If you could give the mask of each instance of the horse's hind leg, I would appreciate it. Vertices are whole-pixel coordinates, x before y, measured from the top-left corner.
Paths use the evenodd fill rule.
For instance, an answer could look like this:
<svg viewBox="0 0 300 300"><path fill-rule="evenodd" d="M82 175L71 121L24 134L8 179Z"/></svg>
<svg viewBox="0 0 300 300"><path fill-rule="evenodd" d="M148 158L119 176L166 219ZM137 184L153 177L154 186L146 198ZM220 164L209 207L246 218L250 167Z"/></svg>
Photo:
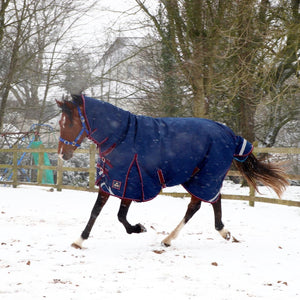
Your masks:
<svg viewBox="0 0 300 300"><path fill-rule="evenodd" d="M186 213L183 219L178 225L162 242L163 245L168 247L171 245L171 241L176 238L179 234L179 233L184 226L200 208L201 206L201 200L198 199L193 196L192 195L191 201L188 206Z"/></svg>
<svg viewBox="0 0 300 300"><path fill-rule="evenodd" d="M145 232L147 231L145 227L144 226L140 224L132 225L127 221L127 214L132 201L130 200L122 200L121 203L118 214L118 218L119 220L124 226L128 234L134 233L138 233Z"/></svg>
<svg viewBox="0 0 300 300"><path fill-rule="evenodd" d="M222 221L222 214L221 199L221 195L220 195L218 200L214 203L212 203L213 209L214 209L215 221L215 228L225 240L230 240L231 235L229 231L228 230L224 228L224 225Z"/></svg>
<svg viewBox="0 0 300 300"><path fill-rule="evenodd" d="M82 249L82 244L84 240L88 239L89 236L93 226L96 220L102 209L106 203L109 197L110 196L104 193L99 189L99 191L97 199L92 210L90 218L84 230L78 240L75 241L72 245L72 247L78 248Z"/></svg>

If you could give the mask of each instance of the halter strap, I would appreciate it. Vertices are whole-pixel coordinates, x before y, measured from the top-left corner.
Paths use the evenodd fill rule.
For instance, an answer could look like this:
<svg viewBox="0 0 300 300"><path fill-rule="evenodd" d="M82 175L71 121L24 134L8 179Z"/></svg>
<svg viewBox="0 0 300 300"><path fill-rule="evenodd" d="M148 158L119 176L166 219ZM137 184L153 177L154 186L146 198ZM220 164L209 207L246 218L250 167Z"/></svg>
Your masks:
<svg viewBox="0 0 300 300"><path fill-rule="evenodd" d="M77 136L74 140L73 142L67 141L69 140L64 139L61 137L58 139L62 142L67 145L71 145L76 147L80 147L80 144L77 143L78 141L81 137L84 132L86 132L89 136L89 132L86 126L85 118L84 117L79 106L77 106L77 108L81 122L82 126L82 128L78 135Z"/></svg>

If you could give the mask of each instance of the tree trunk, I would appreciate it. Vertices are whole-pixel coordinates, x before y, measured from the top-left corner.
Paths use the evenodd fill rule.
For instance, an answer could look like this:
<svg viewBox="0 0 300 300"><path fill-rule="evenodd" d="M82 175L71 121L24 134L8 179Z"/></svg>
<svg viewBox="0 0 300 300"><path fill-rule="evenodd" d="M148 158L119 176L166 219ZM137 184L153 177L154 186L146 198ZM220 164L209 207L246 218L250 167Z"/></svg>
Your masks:
<svg viewBox="0 0 300 300"><path fill-rule="evenodd" d="M193 113L193 117L203 118L207 117L207 104L205 99L204 84L204 79L202 78L197 78L192 81L193 93L193 107L192 105Z"/></svg>
<svg viewBox="0 0 300 300"><path fill-rule="evenodd" d="M246 139L251 142L255 141L254 121L254 117L256 108L256 106L251 104L251 100L250 102L248 98L241 100L240 112L240 121L241 135Z"/></svg>
<svg viewBox="0 0 300 300"><path fill-rule="evenodd" d="M0 44L2 41L4 36L5 22L5 18L6 10L10 1L11 0L1 0L0 15Z"/></svg>
<svg viewBox="0 0 300 300"><path fill-rule="evenodd" d="M2 96L0 108L0 132L2 132L3 128L5 112L8 98L12 83L13 83L14 75L17 67L19 48L19 43L21 31L21 22L22 21L18 22L17 35L13 46L10 63L8 73L3 84L0 89Z"/></svg>

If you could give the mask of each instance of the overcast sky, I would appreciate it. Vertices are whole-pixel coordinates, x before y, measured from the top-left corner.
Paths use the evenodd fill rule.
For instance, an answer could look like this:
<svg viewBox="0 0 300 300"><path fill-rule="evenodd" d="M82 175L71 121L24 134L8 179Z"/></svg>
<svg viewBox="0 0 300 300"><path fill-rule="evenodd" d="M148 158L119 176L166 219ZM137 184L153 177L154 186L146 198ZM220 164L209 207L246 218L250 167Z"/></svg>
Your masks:
<svg viewBox="0 0 300 300"><path fill-rule="evenodd" d="M112 41L118 36L139 36L143 35L142 31L138 29L141 25L141 21L144 17L144 13L138 11L135 0L98 0L95 6L86 14L82 18L77 24L75 31L75 37L72 33L72 42L78 46L81 44L103 44L108 40ZM85 3L91 3L95 1L90 0ZM136 28L135 30L127 30L130 28ZM157 0L153 0L150 2L157 2Z"/></svg>

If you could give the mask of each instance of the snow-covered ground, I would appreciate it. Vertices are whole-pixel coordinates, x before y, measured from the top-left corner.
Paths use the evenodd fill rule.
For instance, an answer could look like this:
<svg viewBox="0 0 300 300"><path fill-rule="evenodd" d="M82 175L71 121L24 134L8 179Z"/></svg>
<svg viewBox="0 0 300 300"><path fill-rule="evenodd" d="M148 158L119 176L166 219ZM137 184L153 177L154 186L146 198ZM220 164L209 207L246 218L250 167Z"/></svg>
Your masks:
<svg viewBox="0 0 300 300"><path fill-rule="evenodd" d="M0 186L1 197L0 202L0 300L35 299L83 299L87 300L112 299L208 299L212 300L273 299L300 299L300 208L258 203L253 207L242 201L223 200L223 220L226 226L241 243L228 242L222 239L214 229L213 212L209 203L203 206L168 249L160 245L161 240L177 225L184 215L189 198L176 198L161 196L147 203L133 203L129 212L129 221L134 224L140 222L146 226L148 231L139 235L127 235L116 217L120 201L112 197L102 212L83 251L69 247L73 240L77 238L85 226L96 197L95 193L71 191L49 192L49 188L31 187L20 187L16 189ZM283 197L300 201L300 187L289 187ZM245 193L237 186L226 182L224 189L227 193ZM271 196L266 189L266 196Z"/></svg>

